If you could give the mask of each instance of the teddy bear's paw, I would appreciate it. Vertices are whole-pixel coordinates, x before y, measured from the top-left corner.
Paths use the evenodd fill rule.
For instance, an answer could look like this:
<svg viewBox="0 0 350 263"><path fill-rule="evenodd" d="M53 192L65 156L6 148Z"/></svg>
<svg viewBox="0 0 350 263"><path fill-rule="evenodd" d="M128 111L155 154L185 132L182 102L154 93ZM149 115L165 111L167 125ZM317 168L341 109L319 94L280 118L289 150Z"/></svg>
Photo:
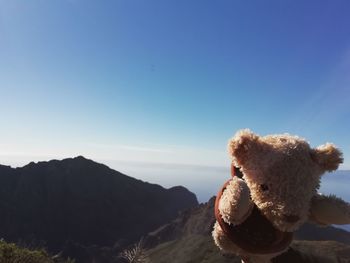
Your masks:
<svg viewBox="0 0 350 263"><path fill-rule="evenodd" d="M280 254L281 252L270 254L259 255L255 254L251 254L236 245L227 237L220 226L218 222L216 222L213 229L212 234L215 243L224 253L233 254L234 254L241 258L243 263L270 263L272 258L273 258Z"/></svg>
<svg viewBox="0 0 350 263"><path fill-rule="evenodd" d="M243 250L241 249L232 242L225 234L221 228L218 222L216 222L213 229L212 234L215 243L224 253L238 254L243 252Z"/></svg>
<svg viewBox="0 0 350 263"><path fill-rule="evenodd" d="M327 195L318 194L313 197L310 209L310 215L309 219L314 222L321 225L325 225L336 224L341 225L346 224L350 224L350 204L339 198L333 195L325 196Z"/></svg>
<svg viewBox="0 0 350 263"><path fill-rule="evenodd" d="M237 177L233 177L229 184L226 187L223 193L219 202L219 210L221 215L223 219L226 223L236 225L242 223L250 214L252 210L254 205L250 197L250 191L245 181Z"/></svg>

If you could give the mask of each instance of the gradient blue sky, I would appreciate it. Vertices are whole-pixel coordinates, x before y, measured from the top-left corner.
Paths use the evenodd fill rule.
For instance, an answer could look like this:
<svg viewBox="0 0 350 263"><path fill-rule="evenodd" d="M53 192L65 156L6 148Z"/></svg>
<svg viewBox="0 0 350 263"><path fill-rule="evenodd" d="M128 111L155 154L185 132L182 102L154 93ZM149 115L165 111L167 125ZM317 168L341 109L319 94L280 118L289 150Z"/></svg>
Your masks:
<svg viewBox="0 0 350 263"><path fill-rule="evenodd" d="M194 164L221 166L227 165L226 142L239 128L249 128L261 135L286 132L307 138L314 147L330 140L344 151L345 162L342 169L350 169L350 1L294 1L176 0L124 0L106 1L74 0L0 0L0 159L3 164L21 165L29 161L83 155L93 159Z"/></svg>

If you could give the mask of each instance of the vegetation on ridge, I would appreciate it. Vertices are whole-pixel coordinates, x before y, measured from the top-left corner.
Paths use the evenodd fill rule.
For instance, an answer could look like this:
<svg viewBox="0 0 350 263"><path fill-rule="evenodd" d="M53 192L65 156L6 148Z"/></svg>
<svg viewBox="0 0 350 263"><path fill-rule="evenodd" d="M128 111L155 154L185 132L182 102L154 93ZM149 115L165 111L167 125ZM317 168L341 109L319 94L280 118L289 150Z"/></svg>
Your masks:
<svg viewBox="0 0 350 263"><path fill-rule="evenodd" d="M149 259L144 247L143 239L142 239L132 247L121 252L119 256L125 260L129 263L145 263L149 262Z"/></svg>
<svg viewBox="0 0 350 263"><path fill-rule="evenodd" d="M58 256L52 257L43 249L29 250L31 249L20 247L13 243L7 243L3 240L0 240L0 263L74 263L74 260L69 259L67 260L63 260Z"/></svg>

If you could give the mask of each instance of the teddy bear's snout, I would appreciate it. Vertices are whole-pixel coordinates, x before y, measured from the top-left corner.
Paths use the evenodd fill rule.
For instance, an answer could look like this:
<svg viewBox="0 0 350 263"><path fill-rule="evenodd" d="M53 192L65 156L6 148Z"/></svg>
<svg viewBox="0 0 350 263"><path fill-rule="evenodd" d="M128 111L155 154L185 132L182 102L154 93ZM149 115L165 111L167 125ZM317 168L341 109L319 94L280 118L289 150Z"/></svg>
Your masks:
<svg viewBox="0 0 350 263"><path fill-rule="evenodd" d="M284 214L283 217L284 220L289 223L294 223L298 221L299 219L300 221L300 217L296 215L288 215Z"/></svg>

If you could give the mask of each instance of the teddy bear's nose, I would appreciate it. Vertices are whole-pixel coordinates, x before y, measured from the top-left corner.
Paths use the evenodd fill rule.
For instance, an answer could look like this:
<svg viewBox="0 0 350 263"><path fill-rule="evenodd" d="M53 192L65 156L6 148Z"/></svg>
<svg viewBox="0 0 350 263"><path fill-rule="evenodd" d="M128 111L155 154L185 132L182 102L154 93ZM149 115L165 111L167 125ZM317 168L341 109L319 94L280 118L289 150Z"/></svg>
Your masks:
<svg viewBox="0 0 350 263"><path fill-rule="evenodd" d="M297 222L300 218L299 216L295 215L283 215L284 220L290 223L292 223Z"/></svg>

